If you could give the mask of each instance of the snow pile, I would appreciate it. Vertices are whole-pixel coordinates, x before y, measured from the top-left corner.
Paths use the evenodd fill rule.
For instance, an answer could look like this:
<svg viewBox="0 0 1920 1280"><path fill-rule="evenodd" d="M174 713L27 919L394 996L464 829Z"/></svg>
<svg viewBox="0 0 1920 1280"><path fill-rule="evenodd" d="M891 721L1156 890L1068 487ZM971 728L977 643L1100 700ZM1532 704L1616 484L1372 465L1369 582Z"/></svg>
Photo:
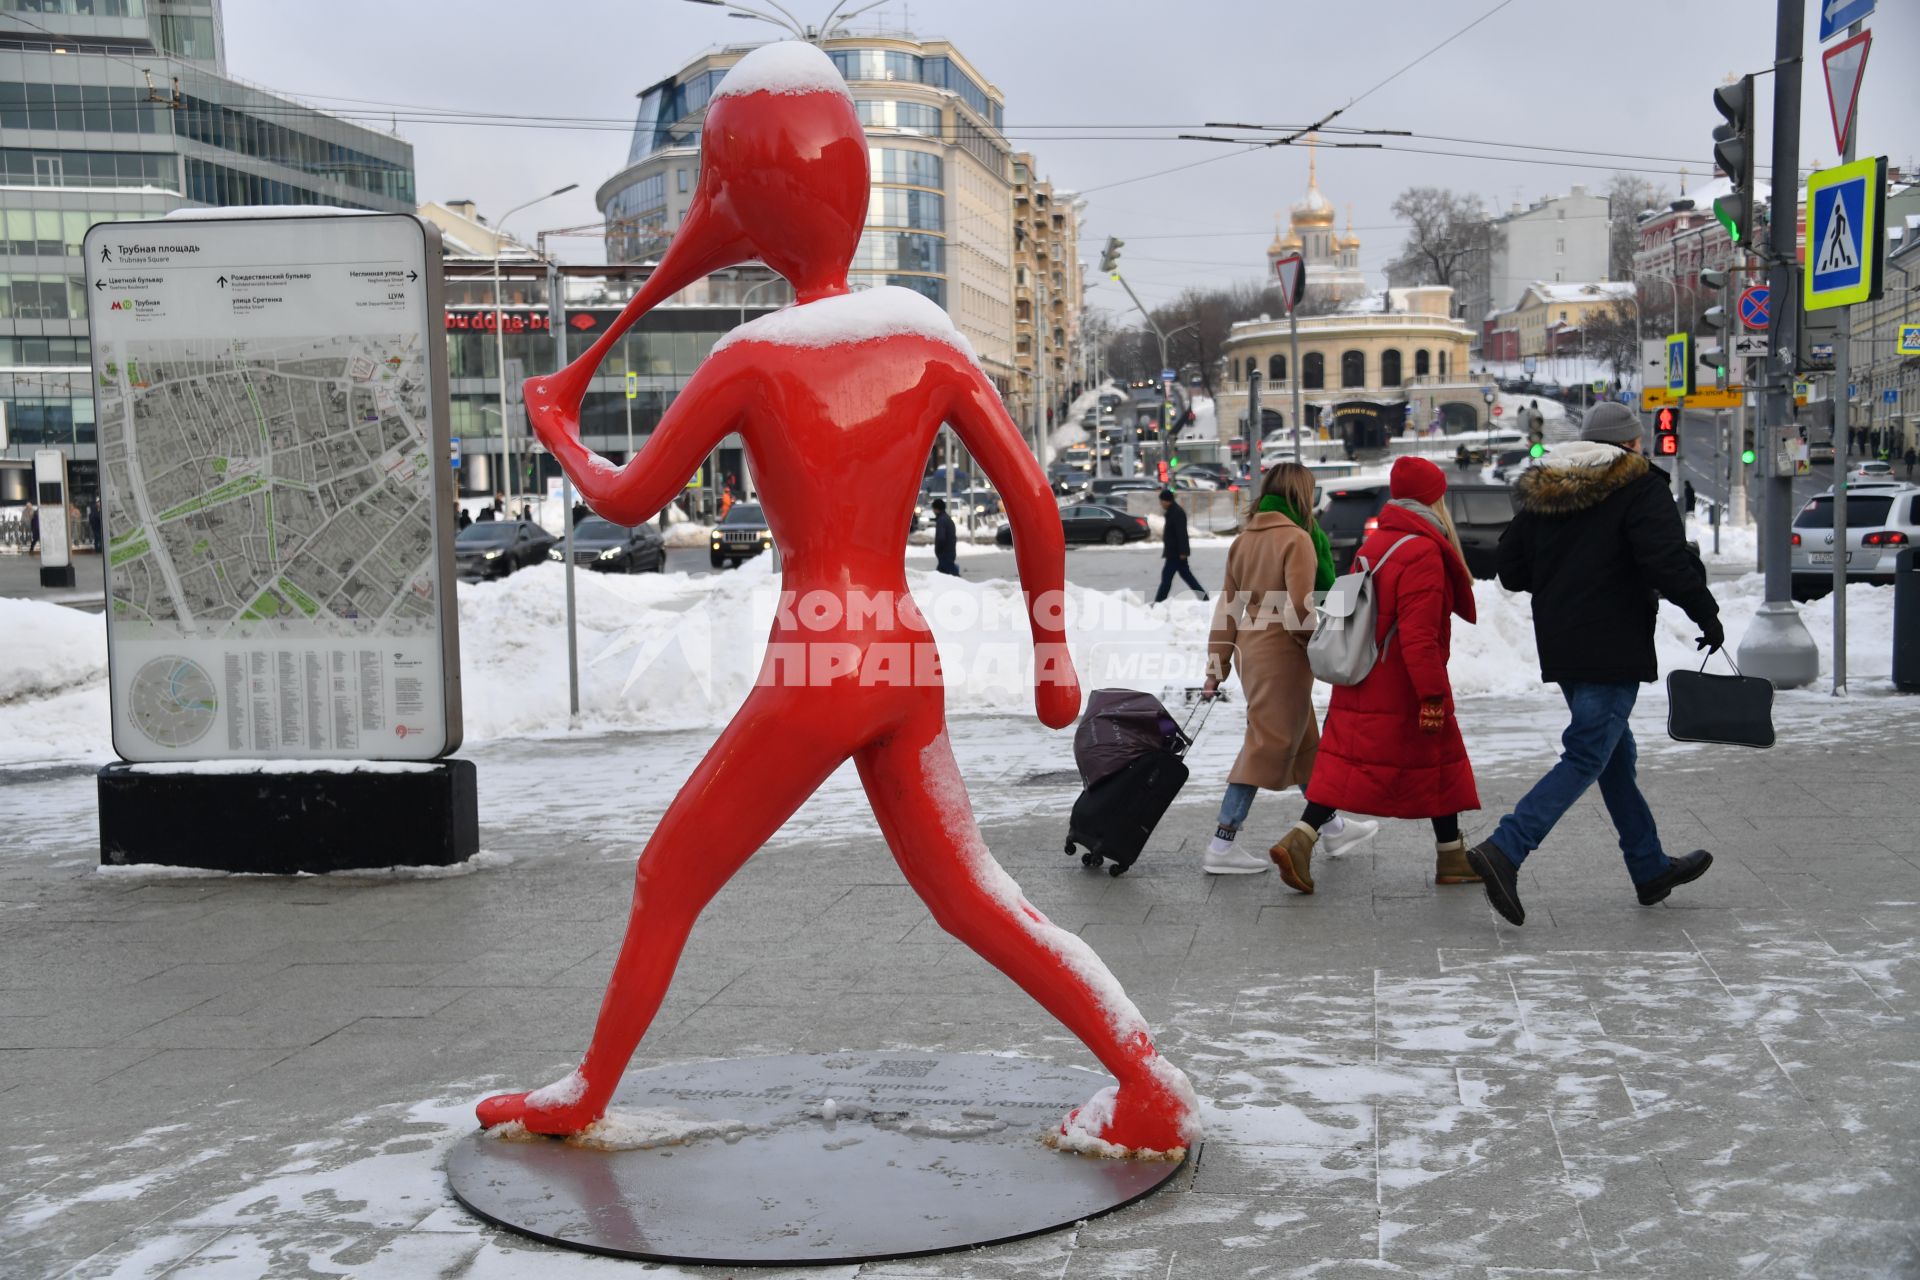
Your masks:
<svg viewBox="0 0 1920 1280"><path fill-rule="evenodd" d="M978 360L969 341L961 334L945 311L923 294L898 286L881 286L801 304L789 305L732 329L713 346L714 353L740 342L760 342L809 349L868 342L901 335L924 337L951 346L977 365Z"/></svg>
<svg viewBox="0 0 1920 1280"><path fill-rule="evenodd" d="M106 642L104 618L42 601L0 597L0 633L8 637L4 659L0 661L0 706L44 698L85 687L104 680L106 673Z"/></svg>
<svg viewBox="0 0 1920 1280"><path fill-rule="evenodd" d="M569 1106L579 1101L586 1093L587 1081L577 1068L564 1077L529 1093L526 1099L528 1105L542 1110Z"/></svg>
<svg viewBox="0 0 1920 1280"><path fill-rule="evenodd" d="M760 92L783 95L828 91L852 98L846 82L829 58L817 46L801 41L781 41L760 46L748 53L730 69L713 93L714 98Z"/></svg>

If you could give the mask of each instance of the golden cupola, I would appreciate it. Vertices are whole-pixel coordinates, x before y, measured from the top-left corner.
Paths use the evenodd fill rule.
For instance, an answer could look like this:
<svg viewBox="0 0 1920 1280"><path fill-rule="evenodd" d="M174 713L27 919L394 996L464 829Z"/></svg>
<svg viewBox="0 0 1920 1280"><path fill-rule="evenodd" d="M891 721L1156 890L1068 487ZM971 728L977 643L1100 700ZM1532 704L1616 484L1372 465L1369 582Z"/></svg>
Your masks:
<svg viewBox="0 0 1920 1280"><path fill-rule="evenodd" d="M1335 212L1331 204L1320 191L1317 185L1317 156L1310 142L1309 147L1309 186L1305 197L1290 207L1290 222L1296 230L1303 227L1331 227L1335 219Z"/></svg>

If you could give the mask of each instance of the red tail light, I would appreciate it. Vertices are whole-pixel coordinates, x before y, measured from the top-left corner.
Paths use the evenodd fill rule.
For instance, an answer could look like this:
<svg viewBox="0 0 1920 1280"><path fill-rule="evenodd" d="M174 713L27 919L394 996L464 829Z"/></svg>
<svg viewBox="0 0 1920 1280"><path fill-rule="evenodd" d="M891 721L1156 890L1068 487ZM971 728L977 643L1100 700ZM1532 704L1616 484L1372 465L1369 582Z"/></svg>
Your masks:
<svg viewBox="0 0 1920 1280"><path fill-rule="evenodd" d="M1879 531L1865 535L1863 539L1864 546L1892 546L1905 545L1908 540L1906 534L1900 531Z"/></svg>
<svg viewBox="0 0 1920 1280"><path fill-rule="evenodd" d="M1370 517L1364 522L1363 531L1366 534L1370 534L1378 530L1379 526L1379 521L1378 517Z"/></svg>
<svg viewBox="0 0 1920 1280"><path fill-rule="evenodd" d="M1791 541L1792 545L1796 547L1802 545L1801 535L1793 532Z"/></svg>
<svg viewBox="0 0 1920 1280"><path fill-rule="evenodd" d="M1148 521L1143 517L1135 517L1135 520L1138 527L1142 529L1147 529L1149 526Z"/></svg>

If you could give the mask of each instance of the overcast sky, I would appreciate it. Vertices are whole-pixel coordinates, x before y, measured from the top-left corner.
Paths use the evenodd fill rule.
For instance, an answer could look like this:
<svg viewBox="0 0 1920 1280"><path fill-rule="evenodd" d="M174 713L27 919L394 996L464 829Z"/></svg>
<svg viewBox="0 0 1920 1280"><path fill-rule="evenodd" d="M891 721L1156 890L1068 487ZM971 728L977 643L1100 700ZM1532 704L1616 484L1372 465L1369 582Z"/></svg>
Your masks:
<svg viewBox="0 0 1920 1280"><path fill-rule="evenodd" d="M1601 190L1616 168L1645 169L1670 189L1710 177L1711 89L1730 75L1767 69L1773 52L1774 6L1766 0L1270 0L1191 0L1154 7L1121 0L893 0L858 20L950 39L1005 94L1009 141L1035 153L1042 176L1087 193L1086 258L1106 235L1122 236L1129 279L1150 304L1193 284L1220 284L1261 275L1275 219L1306 187L1304 148L1245 151L1171 137L1214 122L1307 123L1364 95L1339 123L1425 134L1388 145L1497 159L1358 150L1321 151L1320 186L1345 217L1350 202L1372 284L1404 238L1389 209L1401 189L1427 183L1479 192L1490 205L1531 200L1582 183ZM599 221L593 190L624 164L636 94L710 46L773 34L773 28L680 0L406 0L329 0L324 4L225 0L227 55L234 74L344 112L397 112L399 132L413 143L422 199L473 198L487 216L571 181L581 189L518 214L507 228L517 235ZM1920 118L1911 71L1920 64L1920 3L1881 0L1861 99L1858 149L1911 170L1920 158ZM1837 161L1817 44L1818 0L1808 0L1801 163ZM528 127L425 121L411 108L581 120ZM1761 78L1761 163L1770 157L1771 77ZM1120 310L1116 287L1102 280L1088 301ZM803 18L824 15L830 0L787 0ZM597 241L573 239L567 257L597 260ZM1549 147L1629 153L1617 159L1552 152ZM1153 179L1144 175L1212 157L1211 163Z"/></svg>

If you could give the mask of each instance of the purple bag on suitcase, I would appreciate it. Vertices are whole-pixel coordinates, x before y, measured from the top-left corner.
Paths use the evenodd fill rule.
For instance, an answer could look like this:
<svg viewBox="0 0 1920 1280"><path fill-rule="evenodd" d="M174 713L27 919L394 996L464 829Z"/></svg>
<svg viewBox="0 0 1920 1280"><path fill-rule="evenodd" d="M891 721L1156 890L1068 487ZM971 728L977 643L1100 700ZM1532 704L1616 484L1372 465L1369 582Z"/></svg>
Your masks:
<svg viewBox="0 0 1920 1280"><path fill-rule="evenodd" d="M1074 757L1085 787L1116 773L1148 751L1171 751L1175 756L1183 755L1191 741L1159 700L1148 693L1124 689L1103 689L1092 692L1074 739Z"/></svg>

